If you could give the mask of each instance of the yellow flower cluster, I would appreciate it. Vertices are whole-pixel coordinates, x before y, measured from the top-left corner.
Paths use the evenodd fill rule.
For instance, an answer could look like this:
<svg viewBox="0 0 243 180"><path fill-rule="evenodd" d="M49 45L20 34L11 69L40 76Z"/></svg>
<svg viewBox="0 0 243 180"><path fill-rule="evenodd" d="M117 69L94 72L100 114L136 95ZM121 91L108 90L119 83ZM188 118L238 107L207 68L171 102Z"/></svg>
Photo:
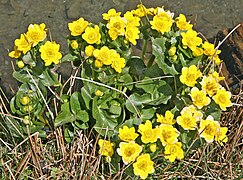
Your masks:
<svg viewBox="0 0 243 180"><path fill-rule="evenodd" d="M232 104L230 100L231 96L231 93L225 90L218 82L224 78L220 77L219 76L217 72L215 72L207 76L203 76L203 78L199 83L201 86L201 90L194 86L198 83L197 81L202 75L202 73L197 68L195 65L191 65L189 68L185 67L182 68L182 73L180 77L180 81L190 87L194 87L191 90L190 96L194 105L198 108L200 109L210 104L211 100L209 97L213 97L212 98L216 104L218 104L220 108L224 111L226 111L226 108L231 106Z"/></svg>
<svg viewBox="0 0 243 180"><path fill-rule="evenodd" d="M207 120L203 120L200 122L200 126L199 130L200 136L204 138L207 142L213 142L215 140L221 145L223 145L223 142L227 142L228 140L227 136L226 135L228 128L226 127L220 127L220 126L219 122L214 120L212 116L209 116L205 119Z"/></svg>
<svg viewBox="0 0 243 180"><path fill-rule="evenodd" d="M43 23L39 25L37 24L30 24L27 32L20 35L20 38L15 40L14 45L14 50L9 53L9 56L16 59L20 57L22 53L25 54L33 47L37 45L38 43L43 41L46 37L46 25Z"/></svg>
<svg viewBox="0 0 243 180"><path fill-rule="evenodd" d="M123 67L124 69L125 65L125 59L120 57L120 54L115 51L114 49L110 49L106 46L104 46L100 49L95 49L93 52L94 57L96 58L95 62L95 66L98 68L100 68L104 65L111 65L111 66L116 72L121 73Z"/></svg>
<svg viewBox="0 0 243 180"><path fill-rule="evenodd" d="M108 12L103 14L103 19L107 21L108 21L107 26L109 35L112 40L116 40L118 37L119 36L125 36L125 40L132 43L134 45L138 44L137 43L136 40L139 39L139 35L140 31L139 31L138 27L140 24L140 18L136 16L135 17L133 12L127 11L124 15L124 17L120 17L121 13L116 11L115 9L110 9Z"/></svg>

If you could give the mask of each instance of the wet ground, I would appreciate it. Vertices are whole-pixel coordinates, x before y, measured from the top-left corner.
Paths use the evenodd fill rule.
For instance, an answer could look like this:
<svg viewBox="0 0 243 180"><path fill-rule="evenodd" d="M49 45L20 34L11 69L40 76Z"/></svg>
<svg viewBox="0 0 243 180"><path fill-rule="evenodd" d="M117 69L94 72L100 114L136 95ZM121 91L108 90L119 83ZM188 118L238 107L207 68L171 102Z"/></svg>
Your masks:
<svg viewBox="0 0 243 180"><path fill-rule="evenodd" d="M10 93L11 88L16 89L16 83L11 76L12 70L11 61L15 62L8 57L8 51L13 49L14 40L19 37L20 34L26 31L29 24L34 23L40 23L44 22L50 30L53 41L54 40L62 45L62 52L65 53L67 51L65 38L68 34L67 23L82 17L91 22L98 23L102 18L101 14L108 11L112 7L122 12L135 8L139 1L140 0L0 0L0 79L0 86ZM194 25L196 30L204 34L205 37L212 38L217 34L217 32L226 28L230 28L243 21L243 0L173 0L144 0L144 4L148 7L164 6L166 10L169 9L177 15L181 13L185 14Z"/></svg>

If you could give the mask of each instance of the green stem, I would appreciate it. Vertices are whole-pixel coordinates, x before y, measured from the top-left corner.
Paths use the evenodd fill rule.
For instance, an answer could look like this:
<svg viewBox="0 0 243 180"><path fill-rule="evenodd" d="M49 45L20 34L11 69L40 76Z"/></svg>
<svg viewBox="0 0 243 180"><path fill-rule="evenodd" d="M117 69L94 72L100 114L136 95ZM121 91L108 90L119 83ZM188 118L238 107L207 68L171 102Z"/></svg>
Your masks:
<svg viewBox="0 0 243 180"><path fill-rule="evenodd" d="M150 68L153 64L155 57L156 56L152 55L151 56L148 62L147 67L148 68Z"/></svg>
<svg viewBox="0 0 243 180"><path fill-rule="evenodd" d="M145 56L147 49L148 39L144 40L144 42L142 52L142 60L144 61Z"/></svg>

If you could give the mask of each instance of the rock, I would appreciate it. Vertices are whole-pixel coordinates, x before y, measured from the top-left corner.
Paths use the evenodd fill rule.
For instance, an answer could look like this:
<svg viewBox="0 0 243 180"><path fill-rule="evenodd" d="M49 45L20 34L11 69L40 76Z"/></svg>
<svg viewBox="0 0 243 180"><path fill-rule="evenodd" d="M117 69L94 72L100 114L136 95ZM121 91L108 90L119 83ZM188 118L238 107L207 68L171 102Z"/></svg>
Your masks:
<svg viewBox="0 0 243 180"><path fill-rule="evenodd" d="M243 21L241 24L227 39L220 47L221 52L220 57L224 62L225 65L222 66L222 70L223 74L226 78L227 82L230 86L240 83L241 82L238 82L243 80ZM218 32L217 37L217 41L221 41L230 33L232 29L225 29L222 31Z"/></svg>

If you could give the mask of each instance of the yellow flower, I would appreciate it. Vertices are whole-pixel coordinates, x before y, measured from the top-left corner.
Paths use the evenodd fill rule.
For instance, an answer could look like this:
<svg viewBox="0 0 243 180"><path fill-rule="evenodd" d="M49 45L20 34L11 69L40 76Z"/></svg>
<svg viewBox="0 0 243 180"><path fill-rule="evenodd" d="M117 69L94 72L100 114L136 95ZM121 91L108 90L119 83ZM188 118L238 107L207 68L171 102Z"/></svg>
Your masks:
<svg viewBox="0 0 243 180"><path fill-rule="evenodd" d="M111 65L112 64L111 53L110 49L106 46L104 46L99 50L100 49L95 49L93 52L94 57L98 60L102 62L102 64L109 65Z"/></svg>
<svg viewBox="0 0 243 180"><path fill-rule="evenodd" d="M138 132L142 135L141 137L141 141L146 144L147 143L152 143L156 142L159 134L158 134L159 132L157 128L154 128L153 130L151 121L148 120L144 123L146 124L140 124L139 127Z"/></svg>
<svg viewBox="0 0 243 180"><path fill-rule="evenodd" d="M9 53L9 57L17 59L18 58L21 56L21 51L18 50L17 46L14 46L14 50Z"/></svg>
<svg viewBox="0 0 243 180"><path fill-rule="evenodd" d="M129 26L127 27L126 28L125 35L125 39L130 42L134 45L138 44L137 43L136 40L139 39L139 34L140 32L138 28L137 27Z"/></svg>
<svg viewBox="0 0 243 180"><path fill-rule="evenodd" d="M28 96L25 96L20 99L20 103L25 106L29 104L31 100L30 99Z"/></svg>
<svg viewBox="0 0 243 180"><path fill-rule="evenodd" d="M138 6L137 4L137 9L133 10L132 11L132 12L135 16L142 17L146 15L147 13L146 14L147 10L146 7L144 5L140 4Z"/></svg>
<svg viewBox="0 0 243 180"><path fill-rule="evenodd" d="M89 24L87 20L86 22L83 18L79 18L78 20L71 22L73 23L68 23L68 27L71 32L72 37L73 36L77 36L81 35L84 31L85 29L88 25Z"/></svg>
<svg viewBox="0 0 243 180"><path fill-rule="evenodd" d="M178 116L177 118L177 122L180 126L181 125L182 128L186 130L195 130L197 125L197 120L190 111L183 111L185 112L181 112L181 116Z"/></svg>
<svg viewBox="0 0 243 180"><path fill-rule="evenodd" d="M119 144L119 148L117 150L118 155L122 156L122 159L124 163L124 164L128 165L127 164L133 161L135 161L135 160L139 155L142 151L142 147L136 143L132 141L127 143L126 142L122 142Z"/></svg>
<svg viewBox="0 0 243 180"><path fill-rule="evenodd" d="M215 71L211 74L208 75L215 78L217 82L219 82L225 79L225 77L221 76L223 77L220 77L218 72Z"/></svg>
<svg viewBox="0 0 243 180"><path fill-rule="evenodd" d="M205 41L203 45L202 46L204 50L204 54L211 57L212 56L215 54L213 53L218 54L220 54L222 52L219 50L218 49L216 53L215 53L215 48L214 44L208 43L210 42Z"/></svg>
<svg viewBox="0 0 243 180"><path fill-rule="evenodd" d="M104 20L105 20L109 21L111 17L113 17L120 16L121 12L115 12L117 11L113 8L109 10L108 13L103 13L102 15Z"/></svg>
<svg viewBox="0 0 243 180"><path fill-rule="evenodd" d="M176 123L176 120L172 118L174 118L174 115L170 112L172 111L167 110L165 113L165 116L158 114L156 114L157 118L157 122L161 122L159 123L164 124L172 125Z"/></svg>
<svg viewBox="0 0 243 180"><path fill-rule="evenodd" d="M174 162L176 158L181 159L185 158L184 157L183 151L181 147L182 145L182 143L181 142L177 142L173 144L169 144L165 146L165 152L164 150L165 157L167 160L168 158L170 162Z"/></svg>
<svg viewBox="0 0 243 180"><path fill-rule="evenodd" d="M198 47L196 47L192 50L194 51L192 52L194 57L198 57L202 55L203 55L203 49Z"/></svg>
<svg viewBox="0 0 243 180"><path fill-rule="evenodd" d="M209 97L206 96L206 92L202 91L200 91L197 87L193 87L191 90L191 91L190 95L194 105L198 107L197 108L201 109L203 106L207 106L211 101Z"/></svg>
<svg viewBox="0 0 243 180"><path fill-rule="evenodd" d="M26 54L31 48L31 45L27 38L25 34L21 34L20 37L20 39L16 39L15 42L15 46L17 47L18 51L22 51L24 53L22 54Z"/></svg>
<svg viewBox="0 0 243 180"><path fill-rule="evenodd" d="M178 141L177 137L179 136L179 133L176 128L175 129L172 125L168 125L162 124L158 127L159 131L159 135L160 141L161 141L163 146L167 145L168 144L172 144L177 142Z"/></svg>
<svg viewBox="0 0 243 180"><path fill-rule="evenodd" d="M206 77L205 75L200 83L202 87L202 91L203 89L211 98L215 93L216 95L216 93L220 87L220 85L216 80L214 77L210 76Z"/></svg>
<svg viewBox="0 0 243 180"><path fill-rule="evenodd" d="M188 69L188 67L183 67L182 70L182 75L180 76L180 80L183 84L187 84L186 85L191 87L196 86L194 85L198 82L196 80L203 75L202 74L197 68L195 65L191 65Z"/></svg>
<svg viewBox="0 0 243 180"><path fill-rule="evenodd" d="M59 52L60 46L61 45L57 44L54 42L47 41L44 45L40 46L40 49L39 50L41 54L41 58L44 60L45 64L45 66L48 66L52 64L53 61L54 64L58 64L60 59L62 58L62 54Z"/></svg>
<svg viewBox="0 0 243 180"><path fill-rule="evenodd" d="M85 33L83 35L82 33L82 37L87 43L92 44L96 44L94 43L98 44L100 43L101 35L99 31L99 26L95 25L95 27L94 28L90 27L88 27L85 29Z"/></svg>
<svg viewBox="0 0 243 180"><path fill-rule="evenodd" d="M94 47L91 45L89 45L85 47L85 53L88 57L93 56Z"/></svg>
<svg viewBox="0 0 243 180"><path fill-rule="evenodd" d="M150 155L148 154L142 154L144 155L140 155L137 159L135 163L133 163L133 168L134 174L141 177L141 179L146 179L149 173L150 174L154 172L154 162L150 159Z"/></svg>
<svg viewBox="0 0 243 180"><path fill-rule="evenodd" d="M159 14L154 16L152 21L150 21L151 26L152 24L151 28L157 30L157 31L162 33L162 34L166 32L168 32L172 29L171 28L173 21L172 17L167 13L165 12L160 12Z"/></svg>
<svg viewBox="0 0 243 180"><path fill-rule="evenodd" d="M121 73L122 72L122 68L126 67L125 66L125 59L124 58L120 58L120 54L119 56L118 52L116 56L113 56L113 60L111 66L114 70L115 69L116 72Z"/></svg>
<svg viewBox="0 0 243 180"><path fill-rule="evenodd" d="M77 49L78 47L78 42L75 40L71 41L71 44L70 44L72 48L73 49Z"/></svg>
<svg viewBox="0 0 243 180"><path fill-rule="evenodd" d="M135 132L135 128L133 127L130 128L126 126L123 126L123 128L119 128L119 135L118 135L120 139L127 142L132 141L134 141L138 136L137 132L136 134Z"/></svg>
<svg viewBox="0 0 243 180"><path fill-rule="evenodd" d="M180 14L179 17L176 18L176 24L180 31L181 30L191 30L193 26L193 25L189 23L191 22L186 22L186 18L184 14Z"/></svg>
<svg viewBox="0 0 243 180"><path fill-rule="evenodd" d="M103 96L104 93L100 90L96 90L95 95L100 97Z"/></svg>
<svg viewBox="0 0 243 180"><path fill-rule="evenodd" d="M193 114L192 115L192 116L197 119L195 120L197 121L201 121L202 117L203 117L203 113L197 110L197 108L193 105L189 105L191 106L185 107L183 108L181 112L181 114L186 113L184 112L188 111Z"/></svg>
<svg viewBox="0 0 243 180"><path fill-rule="evenodd" d="M188 30L186 33L184 32L181 33L182 38L182 42L184 46L188 46L192 51L194 51L196 47L202 44L202 39L199 37L197 37L197 32L193 30Z"/></svg>
<svg viewBox="0 0 243 180"><path fill-rule="evenodd" d="M101 68L103 66L103 62L97 59L94 61L95 68L96 67L97 68Z"/></svg>
<svg viewBox="0 0 243 180"><path fill-rule="evenodd" d="M123 35L124 35L125 31L125 23L124 19L123 19L119 16L115 16L117 17L112 17L107 25L108 29L109 29L108 33L113 41L114 40L118 37L116 36Z"/></svg>
<svg viewBox="0 0 243 180"><path fill-rule="evenodd" d="M133 13L129 11L128 11L124 14L124 18L125 18L127 22L126 21L126 26L131 26L136 27L140 25L140 18L135 16L133 16Z"/></svg>
<svg viewBox="0 0 243 180"><path fill-rule="evenodd" d="M98 144L100 148L98 152L100 154L106 156L106 160L109 162L111 161L111 157L114 153L113 147L114 145L114 143L112 143L109 141L101 139L99 139Z"/></svg>
<svg viewBox="0 0 243 180"><path fill-rule="evenodd" d="M222 61L217 54L215 55L214 55L213 59L216 65L219 65Z"/></svg>
<svg viewBox="0 0 243 180"><path fill-rule="evenodd" d="M213 96L213 100L214 100L216 104L218 104L223 111L226 111L226 108L232 106L231 99L230 101L231 95L231 93L227 91L223 88L221 89L219 89L216 94L216 95Z"/></svg>
<svg viewBox="0 0 243 180"><path fill-rule="evenodd" d="M220 129L218 133L216 133L215 137L215 141L219 141L218 142L222 147L223 143L223 142L227 142L228 140L228 136L227 138L226 134L228 130L228 128L226 127L220 127Z"/></svg>
<svg viewBox="0 0 243 180"><path fill-rule="evenodd" d="M33 47L46 38L46 25L43 23L39 25L37 24L33 24L35 25L31 24L29 25L28 30L26 34L26 36L28 40L32 45Z"/></svg>
<svg viewBox="0 0 243 180"><path fill-rule="evenodd" d="M220 125L218 121L214 121L213 117L211 116L209 116L205 119L207 120L202 120L200 123L199 134L200 132L200 137L202 137L208 142L213 142L215 135L219 132L220 128Z"/></svg>

